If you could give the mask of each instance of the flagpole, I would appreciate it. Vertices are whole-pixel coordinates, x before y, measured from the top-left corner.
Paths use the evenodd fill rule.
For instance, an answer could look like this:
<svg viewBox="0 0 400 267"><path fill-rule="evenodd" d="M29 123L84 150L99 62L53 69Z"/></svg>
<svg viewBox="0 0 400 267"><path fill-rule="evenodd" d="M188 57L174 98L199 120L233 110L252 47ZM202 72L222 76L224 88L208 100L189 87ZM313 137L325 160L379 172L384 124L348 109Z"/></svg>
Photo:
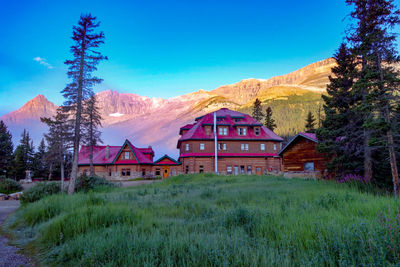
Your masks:
<svg viewBox="0 0 400 267"><path fill-rule="evenodd" d="M217 151L217 133L216 120L217 122L216 117L216 113L215 111L213 115L214 119L214 123L213 127L214 133L214 142L215 158L215 174L218 174L218 168Z"/></svg>

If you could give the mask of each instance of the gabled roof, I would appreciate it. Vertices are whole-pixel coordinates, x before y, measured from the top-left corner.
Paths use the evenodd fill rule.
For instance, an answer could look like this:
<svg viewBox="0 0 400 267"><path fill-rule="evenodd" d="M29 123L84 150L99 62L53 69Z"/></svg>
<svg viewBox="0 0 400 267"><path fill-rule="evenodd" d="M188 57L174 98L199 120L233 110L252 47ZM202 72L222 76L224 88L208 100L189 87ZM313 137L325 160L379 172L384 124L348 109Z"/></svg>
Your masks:
<svg viewBox="0 0 400 267"><path fill-rule="evenodd" d="M217 123L217 125L222 125L230 127L226 136L218 135L218 140L260 140L283 141L283 139L272 131L264 126L259 122L250 116L246 114L239 112L227 109L226 107L216 111L217 118L222 118ZM206 135L205 130L203 126L207 126L213 125L214 121L213 114L214 112L205 115L201 117L196 118L197 122L193 125L190 128L178 141L177 147L180 148L180 142L186 140L214 140L214 135L212 131L210 135ZM247 136L239 136L235 127L238 126L247 126L252 127L257 126L261 126L261 130L259 135L255 135L253 131L248 131ZM240 118L240 121L234 120Z"/></svg>
<svg viewBox="0 0 400 267"><path fill-rule="evenodd" d="M167 155L162 156L161 158L154 162L155 165L180 165L181 163L175 160Z"/></svg>
<svg viewBox="0 0 400 267"><path fill-rule="evenodd" d="M182 135L182 131L185 130L189 130L195 125L193 124L186 124L186 125L180 128L179 134Z"/></svg>
<svg viewBox="0 0 400 267"><path fill-rule="evenodd" d="M151 147L147 148L138 148L132 145L130 141L126 140L122 146L100 146L93 146L93 164L96 165L119 164L151 164L154 162L148 157L144 154L150 154L152 159L154 152ZM90 146L81 146L81 148L78 157L78 165L90 165L89 155L90 151ZM127 144L134 155L135 160L129 160L117 161L118 156L120 155L123 149ZM107 147L108 147L109 151L109 155L106 159Z"/></svg>
<svg viewBox="0 0 400 267"><path fill-rule="evenodd" d="M316 143L318 143L318 141L316 137L316 134L312 133L308 133L302 132L299 133L289 141L289 143L277 154L280 155L297 139L302 137L307 139Z"/></svg>

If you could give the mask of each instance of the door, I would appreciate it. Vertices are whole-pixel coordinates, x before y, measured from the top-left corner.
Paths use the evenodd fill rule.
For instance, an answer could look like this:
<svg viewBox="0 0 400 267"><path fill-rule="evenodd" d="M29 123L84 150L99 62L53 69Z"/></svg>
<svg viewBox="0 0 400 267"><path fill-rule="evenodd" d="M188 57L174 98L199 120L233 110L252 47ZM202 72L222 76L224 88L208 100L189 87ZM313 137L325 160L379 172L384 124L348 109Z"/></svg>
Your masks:
<svg viewBox="0 0 400 267"><path fill-rule="evenodd" d="M262 175L262 168L260 167L256 167L256 174L258 175Z"/></svg>
<svg viewBox="0 0 400 267"><path fill-rule="evenodd" d="M163 166L163 177L164 179L168 177L169 175L169 166Z"/></svg>
<svg viewBox="0 0 400 267"><path fill-rule="evenodd" d="M234 175L238 175L239 173L239 167L238 166L234 166Z"/></svg>

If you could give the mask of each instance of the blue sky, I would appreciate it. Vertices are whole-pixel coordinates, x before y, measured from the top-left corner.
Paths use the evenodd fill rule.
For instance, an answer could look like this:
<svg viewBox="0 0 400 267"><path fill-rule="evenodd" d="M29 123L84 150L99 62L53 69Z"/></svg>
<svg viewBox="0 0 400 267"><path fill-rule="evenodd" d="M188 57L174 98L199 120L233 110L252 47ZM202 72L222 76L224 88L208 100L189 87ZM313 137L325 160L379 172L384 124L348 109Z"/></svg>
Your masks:
<svg viewBox="0 0 400 267"><path fill-rule="evenodd" d="M97 75L105 80L103 84L95 88L95 92L110 89L142 95L167 98L191 92L200 89L211 90L221 85L234 83L246 78L266 78L287 73L314 62L332 56L342 40L349 20L347 16L350 10L342 0L326 1L207 1L78 1L74 0L62 1L16 1L3 1L0 13L0 21L2 36L0 42L0 116L16 109L38 94L44 94L49 100L61 105L63 101L60 92L67 82L65 60L71 58L70 53L72 26L76 24L81 13L90 12L101 21L101 30L105 32L106 42L100 51L109 57L109 61L100 64Z"/></svg>

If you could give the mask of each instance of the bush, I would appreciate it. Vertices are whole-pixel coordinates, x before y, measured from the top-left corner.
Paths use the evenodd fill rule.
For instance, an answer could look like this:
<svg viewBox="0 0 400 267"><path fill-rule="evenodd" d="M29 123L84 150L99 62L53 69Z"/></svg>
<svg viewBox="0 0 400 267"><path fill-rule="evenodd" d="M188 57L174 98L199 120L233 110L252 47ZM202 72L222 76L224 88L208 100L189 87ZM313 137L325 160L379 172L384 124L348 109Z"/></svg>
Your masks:
<svg viewBox="0 0 400 267"><path fill-rule="evenodd" d="M48 182L43 183L41 182L26 190L24 192L20 199L21 203L31 203L39 200L47 196L55 194L60 193L61 189L61 185L60 182Z"/></svg>
<svg viewBox="0 0 400 267"><path fill-rule="evenodd" d="M97 187L114 187L114 184L103 178L96 176L90 176L92 177L81 175L76 181L76 188L75 188L77 192L82 191L87 192L96 188Z"/></svg>
<svg viewBox="0 0 400 267"><path fill-rule="evenodd" d="M11 179L4 179L0 180L0 193L5 194L9 194L21 191L23 190L22 185L17 182Z"/></svg>

